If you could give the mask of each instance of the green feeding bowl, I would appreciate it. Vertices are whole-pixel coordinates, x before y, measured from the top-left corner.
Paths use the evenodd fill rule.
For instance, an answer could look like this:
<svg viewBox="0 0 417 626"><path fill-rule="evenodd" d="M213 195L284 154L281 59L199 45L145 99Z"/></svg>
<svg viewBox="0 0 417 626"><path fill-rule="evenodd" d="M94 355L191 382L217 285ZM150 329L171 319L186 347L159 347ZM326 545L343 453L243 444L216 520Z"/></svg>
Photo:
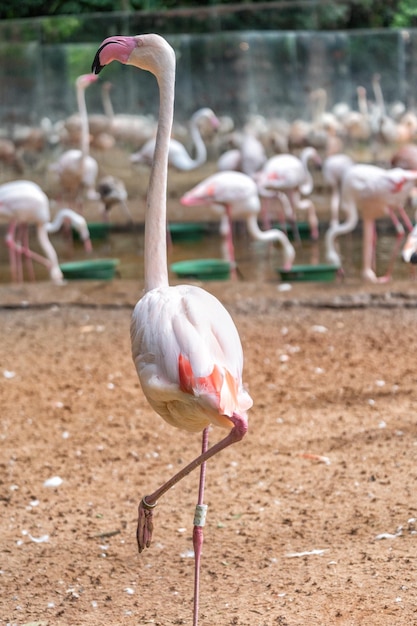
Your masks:
<svg viewBox="0 0 417 626"><path fill-rule="evenodd" d="M180 222L176 223L172 223L168 224L168 228L171 238L173 242L189 242L200 241L203 237L205 233L205 228L204 224L200 223L186 222Z"/></svg>
<svg viewBox="0 0 417 626"><path fill-rule="evenodd" d="M116 268L119 263L119 259L96 259L90 260L72 262L61 264L60 267L65 279L70 280L111 280L115 275Z"/></svg>
<svg viewBox="0 0 417 626"><path fill-rule="evenodd" d="M309 222L297 222L297 228L300 241L301 240L307 240L311 238L311 230ZM286 233L290 241L294 241L296 239L296 235L294 232L293 225L289 223L286 223L284 228L281 224L276 223L272 226L281 230Z"/></svg>
<svg viewBox="0 0 417 626"><path fill-rule="evenodd" d="M283 281L292 282L313 281L320 282L332 282L335 278L339 267L335 265L318 264L320 265L294 265L291 269L287 270L280 268L277 270Z"/></svg>
<svg viewBox="0 0 417 626"><path fill-rule="evenodd" d="M110 224L106 222L89 222L87 224L90 235L91 241L104 240L109 236L110 230ZM76 229L72 229L73 237L74 241L79 241L80 237L78 232Z"/></svg>
<svg viewBox="0 0 417 626"><path fill-rule="evenodd" d="M180 278L196 279L205 281L212 280L226 280L230 278L231 265L228 261L217 259L200 259L196 260L192 260L182 261L171 264L170 269Z"/></svg>

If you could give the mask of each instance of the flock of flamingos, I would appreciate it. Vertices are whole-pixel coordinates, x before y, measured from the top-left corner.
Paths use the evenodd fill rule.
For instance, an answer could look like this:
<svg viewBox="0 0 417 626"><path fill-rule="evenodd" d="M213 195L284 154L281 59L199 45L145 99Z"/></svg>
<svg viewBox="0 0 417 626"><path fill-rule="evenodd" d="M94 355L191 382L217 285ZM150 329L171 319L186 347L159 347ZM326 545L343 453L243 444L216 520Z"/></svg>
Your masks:
<svg viewBox="0 0 417 626"><path fill-rule="evenodd" d="M114 201L127 202L121 181L107 179L102 190L97 182L98 164L89 154L89 138L84 91L106 65L115 60L151 72L157 80L160 98L156 136L131 157L133 162L149 162L150 172L145 215L144 293L133 310L131 326L132 355L143 391L152 408L171 425L192 432L203 432L201 454L155 491L143 497L139 505L137 535L139 553L151 545L155 506L164 493L194 469L200 466L200 483L194 523L193 541L195 558L193 624L198 625L200 563L206 507L204 503L204 483L207 460L244 437L248 428L248 412L253 402L242 383L243 352L238 332L230 315L219 301L205 289L191 285L169 286L167 259L167 187L169 166L195 168L206 158L206 149L197 129L200 117L216 127L220 122L209 108L198 111L193 120L197 154L193 160L179 142L172 139L175 85L175 52L160 35L148 34L131 37L110 37L101 44L94 59L92 73L78 78L79 109L84 127L81 147L64 153L53 166L68 197L77 202L81 193L100 199L108 209ZM307 164L312 160L319 162L317 147L303 146L300 158L288 153L266 158L264 146L248 127L238 138L237 147L221 156L218 171L184 194L181 201L188 206L215 204L219 212L224 236L229 239L229 253L233 259L232 220L246 219L251 236L281 242L288 266L294 262L294 250L283 229L260 229L258 220L268 225L275 204L279 205L282 220L295 222L298 209L307 211L312 239L319 236L317 215L311 198L312 180ZM328 261L342 266L334 244L337 237L354 229L360 214L364 223L363 277L372 281L379 280L374 272L375 220L390 214L399 234L403 235L401 220L412 230L404 206L417 178L416 154L412 145L406 144L393 158L390 170L368 164L357 164L339 150L327 155L322 164L323 173L333 188L332 211L326 237ZM32 258L24 232L26 224L35 222L54 282L62 281L56 255L46 235L57 227L56 219L51 222L48 197L31 181L17 180L0 186L0 213L12 223L8 235L12 266L16 272L21 255ZM85 221L75 209L66 209L61 219L74 221L87 245L89 241ZM227 429L227 435L209 448L208 441L210 424ZM417 120L404 115L396 125L398 133L404 127L417 131ZM403 250L404 259L413 261L414 245L411 238ZM323 116L322 123L328 133L332 118ZM388 128L388 118L382 117L380 131ZM360 122L372 123L369 114ZM17 240L16 229L22 231Z"/></svg>
<svg viewBox="0 0 417 626"><path fill-rule="evenodd" d="M417 230L405 209L407 202L414 209L417 199L415 185L417 175L417 114L398 103L387 110L377 74L372 81L374 96L369 102L364 87L357 87L357 111L341 103L327 111L325 90L317 89L310 96L311 120L287 121L250 119L242 129L236 131L228 117L219 119L210 108L200 108L189 120L190 149L171 135L168 154L169 167L185 172L199 169L208 159L203 129L228 139L229 147L220 154L216 166L217 171L184 194L180 201L185 206L210 206L220 222L220 234L226 243L227 256L232 268L236 265L233 242L233 221L245 221L250 236L261 241L278 243L282 248L284 269L290 270L296 260L296 250L288 237L288 225L297 236L297 216L306 213L311 240L319 239L319 222L312 196L314 189L314 170L320 168L323 182L330 191L328 228L324 236L327 263L343 270L336 238L354 231L361 219L363 230L362 277L369 282L389 281L395 259L401 246L403 261L417 263ZM111 84L105 82L102 87L104 114L87 114L85 90L99 78L93 72L79 76L76 82L78 112L65 121L62 130L69 146L48 167L57 180L60 196L58 204L63 207L52 220L50 201L40 186L24 177L16 146L10 139L0 139L0 161L19 170L19 179L0 185L0 218L9 222L6 240L9 252L12 281L23 281L23 258L26 262L30 278L34 279L32 259L48 266L52 281L58 284L64 282L57 254L47 235L70 223L79 233L87 250L91 249L88 226L83 216L83 200L98 201L103 208L103 220L108 219L110 209L117 203L122 207L128 220L132 219L128 205L128 194L123 180L111 175L99 177L99 163L91 154L91 148L108 149L120 141L137 141L142 145L129 156L132 167L140 164L150 167L154 159L156 140L155 122L144 117L114 113L110 97ZM385 276L376 276L376 220L389 216L398 234L390 263ZM358 162L354 159L355 145L370 146L370 152L378 161L378 146L391 151L389 161L382 166ZM28 224L35 225L43 256L29 248ZM271 229L272 220L280 226Z"/></svg>

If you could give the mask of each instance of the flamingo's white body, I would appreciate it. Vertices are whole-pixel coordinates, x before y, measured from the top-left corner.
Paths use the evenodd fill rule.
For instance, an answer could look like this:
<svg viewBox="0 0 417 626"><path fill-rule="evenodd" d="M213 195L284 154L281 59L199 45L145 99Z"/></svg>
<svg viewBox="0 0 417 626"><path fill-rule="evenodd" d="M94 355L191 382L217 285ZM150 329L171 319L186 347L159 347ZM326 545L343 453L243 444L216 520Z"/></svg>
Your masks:
<svg viewBox="0 0 417 626"><path fill-rule="evenodd" d="M0 218L7 220L10 224L7 240L9 248L12 273L12 277L16 280L18 271L17 260L19 255L23 254L48 266L52 282L59 284L63 282L63 277L56 252L49 239L48 234L59 230L65 220L69 220L79 233L87 250L92 250L88 228L85 219L77 213L69 209L61 209L51 222L49 201L42 189L34 182L25 180L18 180L6 183L0 186ZM38 240L46 256L46 259L30 251L26 244L24 248L15 242L14 233L18 225L36 224Z"/></svg>
<svg viewBox="0 0 417 626"><path fill-rule="evenodd" d="M83 192L85 192L87 198L91 200L95 200L99 197L95 189L96 182L99 168L96 160L89 153L89 145L90 141L88 119L85 97L85 91L87 87L97 80L97 76L92 73L79 76L76 81L77 100L81 124L81 144L80 149L71 149L64 152L57 161L49 167L58 177L60 188L64 195L76 202L80 204Z"/></svg>
<svg viewBox="0 0 417 626"><path fill-rule="evenodd" d="M203 430L203 453L152 494L145 497L140 503L137 536L139 552L150 545L153 527L153 510L159 498L170 488L196 467L201 466L198 506L203 507L204 473L206 461L227 446L241 439L247 431L247 411L253 403L242 382L243 353L237 330L229 314L216 298L198 287L189 285L169 286L168 279L166 229L166 207L169 143L173 120L175 83L175 52L161 36L150 34L136 37L115 37L106 39L98 50L92 69L98 73L103 66L115 60L147 70L156 76L160 93L160 106L155 151L151 170L147 201L145 235L145 292L134 309L131 325L132 354L143 391L153 408L168 422L190 431ZM193 537L195 554L194 626L198 622L199 572L203 522L195 520ZM208 425L212 423L225 427L229 431L226 437L210 448L207 447Z"/></svg>
<svg viewBox="0 0 417 626"><path fill-rule="evenodd" d="M374 263L375 237L375 220L387 216L391 216L397 228L398 235L402 237L404 233L404 228L399 220L398 215L402 218L409 230L411 230L411 224L404 210L406 200L417 180L417 171L395 168L388 170L369 164L355 164L346 173L343 180L341 198L340 210L346 214L346 220L339 224L332 224L326 233L325 239L327 260L333 264L341 266L341 260L335 248L335 241L338 236L352 232L358 224L360 212L363 222L363 261L362 274L365 279L371 282L381 282L389 279L389 271L385 276L378 279L375 272Z"/></svg>
<svg viewBox="0 0 417 626"><path fill-rule="evenodd" d="M295 223L297 209L307 210L311 236L314 240L318 238L318 220L314 204L310 198L301 198L312 193L314 185L313 178L309 170L309 163L312 159L319 165L320 161L316 148L308 147L301 152L300 158L290 154L284 154L276 155L268 159L256 178L261 196L268 198L274 195L281 199L286 195L287 201L283 201L286 212L291 211L291 215L285 215Z"/></svg>
<svg viewBox="0 0 417 626"><path fill-rule="evenodd" d="M207 159L207 150L199 129L199 122L206 118L214 129L218 128L220 123L217 117L211 109L205 107L195 112L191 118L190 125L190 132L195 148L195 158L192 158L183 144L174 138L170 138L168 160L169 165L180 171L190 171L196 169L205 163ZM152 138L146 142L139 151L131 155L131 163L142 163L147 165L151 165L154 157L156 139Z"/></svg>
<svg viewBox="0 0 417 626"><path fill-rule="evenodd" d="M254 180L245 174L235 171L221 171L208 177L186 193L181 199L181 203L186 206L192 206L211 205L216 212L221 218L221 233L229 238L229 259L234 265L235 261L231 233L231 221L245 219L250 236L255 240L269 242L277 241L282 245L284 253L284 268L289 269L294 261L295 251L285 234L280 229L261 230L258 225L258 218L261 206L257 185Z"/></svg>
<svg viewBox="0 0 417 626"><path fill-rule="evenodd" d="M257 173L264 165L267 159L264 147L261 141L254 135L248 132L244 132L243 136L236 139L238 147L226 151L220 156L217 163L217 167L219 171L235 170L251 176Z"/></svg>

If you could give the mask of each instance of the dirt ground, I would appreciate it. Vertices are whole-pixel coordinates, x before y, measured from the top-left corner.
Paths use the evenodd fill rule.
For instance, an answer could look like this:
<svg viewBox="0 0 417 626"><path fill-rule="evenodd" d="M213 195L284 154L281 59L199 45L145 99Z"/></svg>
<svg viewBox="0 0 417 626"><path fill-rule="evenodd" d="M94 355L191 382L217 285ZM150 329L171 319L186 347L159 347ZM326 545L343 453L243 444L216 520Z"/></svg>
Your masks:
<svg viewBox="0 0 417 626"><path fill-rule="evenodd" d="M229 308L239 329L245 353L244 380L254 400L247 438L208 462L206 496L208 509L202 565L201 626L333 626L403 626L417 623L417 451L415 345L417 282L409 281L367 287L357 280L341 283L299 283L286 293L274 283L217 282L204 284ZM174 430L153 413L142 396L130 354L129 326L131 311L143 287L132 281L116 280L108 282L72 282L59 289L48 283L0 286L1 347L0 351L1 443L0 624L41 626L191 624L193 587L192 525L199 473L191 474L161 500L156 509L152 547L138 555L135 537L138 502L200 451L200 436ZM212 443L224 434L213 428ZM44 482L59 477L59 485Z"/></svg>

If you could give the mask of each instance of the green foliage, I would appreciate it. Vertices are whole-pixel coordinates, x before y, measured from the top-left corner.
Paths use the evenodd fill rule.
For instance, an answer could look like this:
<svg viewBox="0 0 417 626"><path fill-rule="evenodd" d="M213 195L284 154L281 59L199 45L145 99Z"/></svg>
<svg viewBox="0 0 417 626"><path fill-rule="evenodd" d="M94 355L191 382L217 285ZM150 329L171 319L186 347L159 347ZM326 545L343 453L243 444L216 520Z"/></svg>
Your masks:
<svg viewBox="0 0 417 626"><path fill-rule="evenodd" d="M310 3L287 0L266 2L262 0L243 1L239 3L234 0L145 0L19 0L19 2L0 2L0 19L5 20L40 17L71 16L75 19L81 15L96 13L135 12L158 13L162 16L165 12L175 9L189 9L189 13L180 19L176 16L168 17L173 24L172 32L201 32L218 28L222 30L282 30L323 30L377 28L406 28L417 26L417 9L416 0L364 0L318 0ZM67 26L61 21L57 27L46 24L47 38L53 41L52 29L56 28L56 41L60 32L65 40L69 37L75 22L69 22ZM219 11L217 16L207 20L207 10L204 14L204 8L225 7L233 3L236 10L227 12ZM257 4L263 1L262 10L257 10ZM153 20L162 21L154 15ZM270 4L271 8L264 6Z"/></svg>
<svg viewBox="0 0 417 626"><path fill-rule="evenodd" d="M74 16L73 17L68 16L60 18L44 18L42 21L43 39L49 43L58 43L71 37L80 27L80 21L78 17Z"/></svg>
<svg viewBox="0 0 417 626"><path fill-rule="evenodd" d="M417 27L417 6L414 0L400 0L397 10L392 20L391 26L395 28L404 28Z"/></svg>

